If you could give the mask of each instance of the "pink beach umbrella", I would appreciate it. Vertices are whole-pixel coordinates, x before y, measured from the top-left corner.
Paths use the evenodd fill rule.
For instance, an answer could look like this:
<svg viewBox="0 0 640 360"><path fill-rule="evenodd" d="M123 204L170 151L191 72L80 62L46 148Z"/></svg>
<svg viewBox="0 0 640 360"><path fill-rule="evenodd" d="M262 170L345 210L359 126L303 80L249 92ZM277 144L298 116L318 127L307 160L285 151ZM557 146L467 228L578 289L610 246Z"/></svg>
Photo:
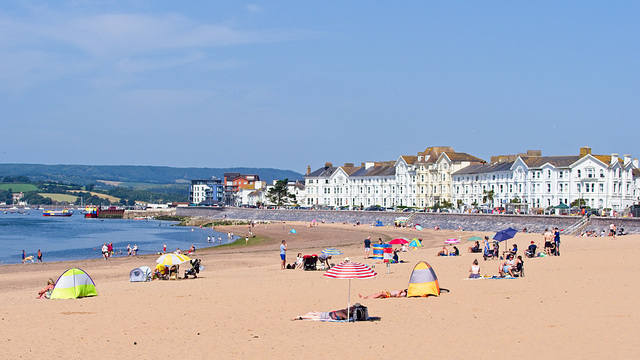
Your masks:
<svg viewBox="0 0 640 360"><path fill-rule="evenodd" d="M348 312L347 321L350 319L350 289L351 279L368 279L373 278L378 275L372 268L365 264L354 262L343 262L333 267L324 273L324 277L325 276L336 279L349 279L349 288L348 299L347 314Z"/></svg>
<svg viewBox="0 0 640 360"><path fill-rule="evenodd" d="M394 244L392 245L399 244L407 244L410 242L407 239L403 238L398 238L390 241L389 244Z"/></svg>

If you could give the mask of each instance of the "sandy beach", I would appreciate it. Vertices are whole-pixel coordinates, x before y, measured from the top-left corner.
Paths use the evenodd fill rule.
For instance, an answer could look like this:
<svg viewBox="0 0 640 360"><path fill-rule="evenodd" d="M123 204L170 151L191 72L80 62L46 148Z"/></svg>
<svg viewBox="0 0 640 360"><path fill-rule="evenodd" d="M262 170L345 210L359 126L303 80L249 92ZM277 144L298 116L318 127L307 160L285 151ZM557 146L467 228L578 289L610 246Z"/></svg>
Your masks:
<svg viewBox="0 0 640 360"><path fill-rule="evenodd" d="M154 266L157 256L52 263L0 266L0 323L3 358L12 359L40 356L73 359L85 358L156 359L165 357L199 359L290 359L303 357L316 359L339 356L362 359L399 358L491 359L511 357L522 359L561 358L570 359L635 358L640 348L635 336L640 332L639 283L633 271L640 235L598 238L562 237L561 257L525 259L526 277L512 280L466 280L473 259L479 258L482 274L497 275L499 261L483 261L481 257L467 252L466 238L493 233L399 229L346 224L322 224L309 228L302 223L274 223L251 228L263 242L196 251L205 269L197 279L129 283L129 271L141 265ZM309 311L327 311L345 308L348 300L348 281L325 278L322 271L280 270L279 243L283 238L288 243L287 262L294 263L297 253L318 253L326 247L337 247L345 253L331 262L345 258L375 266L377 278L351 281L351 303L362 302L379 321L350 323L330 323L290 320ZM50 277L55 280L67 267L81 267L94 279L100 296L74 300L37 300L36 295ZM434 268L442 288L451 290L439 297L358 300L358 294L406 288L413 266L423 259ZM388 275L385 264L363 259L363 240L368 236L389 240L397 237L422 238L424 247L401 254L402 264L393 264ZM461 236L460 257L435 257L445 239ZM518 234L508 244L517 243L522 251L532 240L542 246L542 234ZM216 230L245 236L246 226L217 227Z"/></svg>

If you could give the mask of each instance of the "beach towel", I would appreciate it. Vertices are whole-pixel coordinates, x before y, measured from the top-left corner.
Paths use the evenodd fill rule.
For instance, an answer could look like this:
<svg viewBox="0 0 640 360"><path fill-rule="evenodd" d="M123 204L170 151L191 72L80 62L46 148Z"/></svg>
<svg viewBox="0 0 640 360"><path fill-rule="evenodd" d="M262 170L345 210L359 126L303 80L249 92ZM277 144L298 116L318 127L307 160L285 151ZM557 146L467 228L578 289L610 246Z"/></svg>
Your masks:
<svg viewBox="0 0 640 360"><path fill-rule="evenodd" d="M462 280L492 280L511 279L517 279L520 277L505 276L507 277L490 276L492 277L486 276L484 277L482 276L478 278L466 278Z"/></svg>

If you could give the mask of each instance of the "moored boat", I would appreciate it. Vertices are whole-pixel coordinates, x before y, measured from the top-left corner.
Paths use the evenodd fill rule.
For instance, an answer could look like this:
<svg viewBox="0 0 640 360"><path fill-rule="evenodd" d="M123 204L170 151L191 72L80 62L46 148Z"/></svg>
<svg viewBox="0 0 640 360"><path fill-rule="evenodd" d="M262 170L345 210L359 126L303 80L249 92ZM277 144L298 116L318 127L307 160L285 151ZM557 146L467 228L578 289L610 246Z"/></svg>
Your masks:
<svg viewBox="0 0 640 360"><path fill-rule="evenodd" d="M64 209L62 210L47 210L43 211L43 216L51 216L66 217L74 215L72 210Z"/></svg>
<svg viewBox="0 0 640 360"><path fill-rule="evenodd" d="M84 213L85 218L97 218L98 216L99 208L96 206L87 205L85 209L85 215Z"/></svg>

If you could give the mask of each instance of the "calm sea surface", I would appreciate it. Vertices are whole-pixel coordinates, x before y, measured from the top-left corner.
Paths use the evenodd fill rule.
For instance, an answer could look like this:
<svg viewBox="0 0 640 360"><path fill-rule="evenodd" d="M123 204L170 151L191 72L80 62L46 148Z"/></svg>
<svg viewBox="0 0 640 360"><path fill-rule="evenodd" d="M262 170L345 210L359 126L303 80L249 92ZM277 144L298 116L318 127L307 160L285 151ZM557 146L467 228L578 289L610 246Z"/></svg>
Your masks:
<svg viewBox="0 0 640 360"><path fill-rule="evenodd" d="M0 263L5 264L22 263L22 250L26 250L27 256L33 255L35 262L38 249L43 252L43 262L100 258L102 244L113 242L115 252L122 250L123 254L115 256L127 256L127 245L138 246L138 255L162 252L165 243L168 251L174 251L178 247L183 251L194 245L196 249L213 245L207 243L207 236L221 236L223 245L229 242L227 234L217 232L209 228L199 228L172 226L174 222L150 220L98 219L86 219L78 210L72 217L44 217L41 210L27 210L28 215L8 212L6 215L3 209L0 213Z"/></svg>

